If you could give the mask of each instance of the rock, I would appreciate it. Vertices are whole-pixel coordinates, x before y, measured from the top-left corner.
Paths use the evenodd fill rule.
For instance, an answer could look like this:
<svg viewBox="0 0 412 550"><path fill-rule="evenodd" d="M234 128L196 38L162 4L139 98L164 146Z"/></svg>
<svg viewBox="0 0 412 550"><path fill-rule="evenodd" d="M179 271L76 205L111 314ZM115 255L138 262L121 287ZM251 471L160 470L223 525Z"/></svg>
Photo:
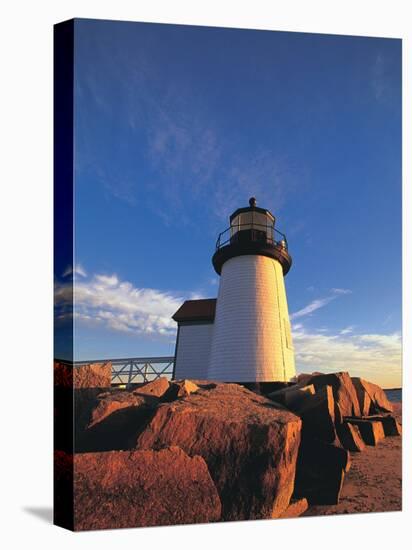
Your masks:
<svg viewBox="0 0 412 550"><path fill-rule="evenodd" d="M338 435L340 442L345 449L352 452L362 452L365 448L365 444L363 440L358 426L351 424L347 422L342 422L344 423L338 425L337 428Z"/></svg>
<svg viewBox="0 0 412 550"><path fill-rule="evenodd" d="M218 494L205 462L200 456L189 457L179 448L173 447L157 451L144 451L93 453L78 454L74 456L75 482L75 513L74 530L82 530L155 526L211 522L220 520L221 506Z"/></svg>
<svg viewBox="0 0 412 550"><path fill-rule="evenodd" d="M354 425L358 427L360 431L363 440L366 444L370 446L376 446L380 440L384 439L385 435L383 426L381 420L370 420L363 418L349 418L344 419L349 423Z"/></svg>
<svg viewBox="0 0 412 550"><path fill-rule="evenodd" d="M54 385L59 387L74 388L108 388L111 386L112 370L112 366L111 362L101 363L97 363L79 366L74 366L71 364L60 363L56 361L54 363Z"/></svg>
<svg viewBox="0 0 412 550"><path fill-rule="evenodd" d="M74 388L106 388L111 386L112 372L112 365L111 362L99 363L73 367L74 379Z"/></svg>
<svg viewBox="0 0 412 550"><path fill-rule="evenodd" d="M380 386L377 385L358 377L353 377L352 381L357 393L359 401L363 410L362 414L365 416L372 414L378 414L381 412L393 412L393 406L387 398L385 393ZM368 403L370 400L369 406L368 408ZM354 416L358 416L355 413Z"/></svg>
<svg viewBox="0 0 412 550"><path fill-rule="evenodd" d="M374 416L370 416L364 419L366 420L373 421L377 421L382 423L384 434L384 436L400 436L402 433L402 428L401 426L394 416L390 415L376 415Z"/></svg>
<svg viewBox="0 0 412 550"><path fill-rule="evenodd" d="M297 465L294 495L294 498L307 498L309 505L328 505L338 504L345 474L350 469L350 456L348 451L340 447L317 440L307 438L302 440Z"/></svg>
<svg viewBox="0 0 412 550"><path fill-rule="evenodd" d="M160 398L169 390L170 385L169 380L165 377L160 377L150 382L149 382L135 389L134 393L141 395L148 395Z"/></svg>
<svg viewBox="0 0 412 550"><path fill-rule="evenodd" d="M301 402L305 400L308 394L315 395L315 390L314 385L304 385L296 384L296 385L285 388L271 393L266 396L276 402L278 402L293 410L293 407L298 405Z"/></svg>
<svg viewBox="0 0 412 550"><path fill-rule="evenodd" d="M151 395L137 394L133 392L118 390L111 392L107 392L97 396L97 405L92 409L90 421L87 426L87 428L91 428L99 423L118 410L129 408L153 407L157 405L159 399Z"/></svg>
<svg viewBox="0 0 412 550"><path fill-rule="evenodd" d="M95 394L85 393L93 390L75 390L75 452L89 452L133 449L137 435L141 432L150 420L158 403L159 399L151 395L137 394L132 391L114 389L109 392Z"/></svg>
<svg viewBox="0 0 412 550"><path fill-rule="evenodd" d="M282 518L293 518L298 517L304 513L308 508L308 502L306 498L296 499L292 499L288 507L279 517Z"/></svg>
<svg viewBox="0 0 412 550"><path fill-rule="evenodd" d="M336 404L335 415L336 421L340 423L342 416L360 416L360 408L357 393L354 385L348 373L346 372L338 372L338 373L318 375L312 376L308 384L314 384L316 392L320 388L327 385L332 386L335 403Z"/></svg>
<svg viewBox="0 0 412 550"><path fill-rule="evenodd" d="M333 443L337 442L337 435L335 427L335 405L332 388L331 386L323 386L318 389L314 395L306 391L306 396L288 407L302 419L302 436L307 437L315 438L328 443Z"/></svg>
<svg viewBox="0 0 412 550"><path fill-rule="evenodd" d="M58 362L54 360L54 364L53 373L54 379L53 383L55 388L59 387L60 388L64 387L71 389L73 388L73 368L71 365Z"/></svg>
<svg viewBox="0 0 412 550"><path fill-rule="evenodd" d="M158 449L176 444L191 456L200 455L205 459L222 501L222 516L224 520L239 520L278 517L288 506L293 489L296 462L300 439L301 420L269 400L238 385L221 383L208 390L200 388L196 393L173 402L160 405L152 419L137 441L137 449Z"/></svg>
<svg viewBox="0 0 412 550"><path fill-rule="evenodd" d="M172 401L179 398L188 396L192 393L196 392L200 387L190 380L181 380L179 381L172 381L170 384L169 390L164 394L163 399L165 401Z"/></svg>

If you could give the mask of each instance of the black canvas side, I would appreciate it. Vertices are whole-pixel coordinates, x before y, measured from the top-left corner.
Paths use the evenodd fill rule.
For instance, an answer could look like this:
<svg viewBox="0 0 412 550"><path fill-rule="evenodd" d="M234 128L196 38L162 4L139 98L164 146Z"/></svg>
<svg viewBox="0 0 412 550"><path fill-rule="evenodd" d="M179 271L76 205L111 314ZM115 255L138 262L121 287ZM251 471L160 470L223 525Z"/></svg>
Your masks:
<svg viewBox="0 0 412 550"><path fill-rule="evenodd" d="M54 25L54 281L55 285L54 314L54 492L54 524L72 530L74 529L73 475L73 277L73 170L74 148L73 138L74 50L74 21L70 20Z"/></svg>

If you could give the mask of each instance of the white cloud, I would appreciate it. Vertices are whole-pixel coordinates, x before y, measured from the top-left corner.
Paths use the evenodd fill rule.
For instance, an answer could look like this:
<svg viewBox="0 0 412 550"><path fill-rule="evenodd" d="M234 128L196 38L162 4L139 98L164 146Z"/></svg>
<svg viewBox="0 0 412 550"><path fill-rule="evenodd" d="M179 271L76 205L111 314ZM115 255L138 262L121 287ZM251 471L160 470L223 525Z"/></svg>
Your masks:
<svg viewBox="0 0 412 550"><path fill-rule="evenodd" d="M72 265L68 265L62 275L65 278L71 276L76 277L74 276L78 275L82 277L86 277L87 275L86 271L80 263L76 263L74 267L74 270Z"/></svg>
<svg viewBox="0 0 412 550"><path fill-rule="evenodd" d="M71 315L73 294L72 289L74 285L74 316L76 321L91 323L97 323L116 331L161 336L170 336L175 334L176 324L171 317L185 299L197 299L203 296L197 293L184 293L180 294L148 288L137 288L130 282L122 281L115 275L96 274L87 280L75 280L74 284L70 283L57 283L55 287L55 300L57 305L56 318L63 319Z"/></svg>
<svg viewBox="0 0 412 550"><path fill-rule="evenodd" d="M311 302L305 307L290 315L291 320L303 317L311 314L318 309L322 308L341 295L345 295L353 293L348 289L338 288L332 288L330 291L330 295L323 298L316 299ZM312 286L307 288L313 288Z"/></svg>
<svg viewBox="0 0 412 550"><path fill-rule="evenodd" d="M348 326L340 331L339 334L342 335L349 334L353 332L354 326Z"/></svg>
<svg viewBox="0 0 412 550"><path fill-rule="evenodd" d="M329 334L309 332L302 327L298 329L294 325L293 330L293 336L296 364L298 372L318 371L325 372L349 371L352 376L361 376L386 387L401 386L401 336L398 332L391 334L357 334L351 333Z"/></svg>
<svg viewBox="0 0 412 550"><path fill-rule="evenodd" d="M314 300L308 304L308 305L294 313L290 315L290 320L295 319L306 316L323 307L335 299L336 296L330 296L328 297Z"/></svg>
<svg viewBox="0 0 412 550"><path fill-rule="evenodd" d="M335 294L340 295L352 294L352 291L348 289L340 288L333 288L332 287L331 292Z"/></svg>

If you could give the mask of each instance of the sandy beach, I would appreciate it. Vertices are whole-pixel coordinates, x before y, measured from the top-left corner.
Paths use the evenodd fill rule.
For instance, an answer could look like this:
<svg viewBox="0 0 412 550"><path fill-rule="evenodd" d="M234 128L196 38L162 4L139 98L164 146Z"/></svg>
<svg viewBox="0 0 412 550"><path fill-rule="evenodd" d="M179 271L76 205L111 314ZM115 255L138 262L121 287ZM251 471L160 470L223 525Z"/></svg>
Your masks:
<svg viewBox="0 0 412 550"><path fill-rule="evenodd" d="M312 516L391 511L398 511L402 509L402 437L387 437L375 447L368 446L362 453L351 453L351 467L345 479L339 504L332 506L311 506L302 516ZM401 403L393 403L395 415L398 421L402 423Z"/></svg>

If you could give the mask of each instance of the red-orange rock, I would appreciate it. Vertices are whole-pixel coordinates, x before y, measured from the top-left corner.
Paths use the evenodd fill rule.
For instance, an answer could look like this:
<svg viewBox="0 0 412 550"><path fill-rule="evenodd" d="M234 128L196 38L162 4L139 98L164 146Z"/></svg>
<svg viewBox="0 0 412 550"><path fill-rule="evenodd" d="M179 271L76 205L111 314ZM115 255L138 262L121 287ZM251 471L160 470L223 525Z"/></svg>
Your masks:
<svg viewBox="0 0 412 550"><path fill-rule="evenodd" d="M359 428L355 425L347 422L343 422L337 426L338 436L341 443L344 448L352 452L359 452L365 450L365 444L362 438Z"/></svg>
<svg viewBox="0 0 412 550"><path fill-rule="evenodd" d="M357 393L359 402L361 403L362 413L365 417L371 414L378 414L382 412L393 412L393 406L387 398L385 393L381 387L377 385L358 377L353 377L352 381Z"/></svg>
<svg viewBox="0 0 412 550"><path fill-rule="evenodd" d="M295 518L301 516L308 508L308 502L306 498L299 499L292 499L288 507L279 517L282 518Z"/></svg>
<svg viewBox="0 0 412 550"><path fill-rule="evenodd" d="M169 380L165 377L160 377L150 382L138 387L133 392L140 395L148 395L160 398L169 390L170 385Z"/></svg>
<svg viewBox="0 0 412 550"><path fill-rule="evenodd" d="M74 388L94 388L98 387L103 388L111 387L112 370L112 366L111 362L105 362L107 363L84 365L85 366L74 367Z"/></svg>
<svg viewBox="0 0 412 550"><path fill-rule="evenodd" d="M316 391L321 387L328 385L332 386L334 398L336 406L335 415L336 421L341 421L342 416L360 416L360 408L356 390L348 373L346 372L338 372L338 373L318 375L313 376L307 383L315 386Z"/></svg>
<svg viewBox="0 0 412 550"><path fill-rule="evenodd" d="M398 436L402 435L402 428L400 424L393 415L382 415L369 418L372 420L380 420L383 426L385 436Z"/></svg>
<svg viewBox="0 0 412 550"><path fill-rule="evenodd" d="M188 396L192 393L195 393L200 387L191 380L178 380L170 382L170 387L168 391L164 396L164 400L169 401Z"/></svg>
<svg viewBox="0 0 412 550"><path fill-rule="evenodd" d="M177 445L191 456L200 455L205 459L222 501L224 520L236 520L278 517L288 506L293 489L296 461L300 438L301 422L299 418L264 397L235 384L218 384L212 389L201 389L187 397L160 405L151 421L137 440L137 449L159 449L166 446Z"/></svg>
<svg viewBox="0 0 412 550"><path fill-rule="evenodd" d="M132 391L115 389L102 393L96 394L96 390L89 389L85 390L80 389L74 391L75 413L75 452L107 451L112 450L127 450L133 448L137 436L147 424L153 414L159 399L151 395L137 394Z"/></svg>
<svg viewBox="0 0 412 550"><path fill-rule="evenodd" d="M380 440L384 439L385 435L383 426L381 420L371 420L363 418L349 418L344 419L349 423L354 425L358 427L360 431L363 441L368 445L372 446L376 446Z"/></svg>
<svg viewBox="0 0 412 550"><path fill-rule="evenodd" d="M158 451L144 451L92 453L77 454L74 458L74 468L75 476L74 491L75 530L84 530L200 523L218 521L221 516L221 504L216 488L211 478L205 461L200 456L188 457L178 446Z"/></svg>
<svg viewBox="0 0 412 550"><path fill-rule="evenodd" d="M327 443L333 443L337 442L337 435L335 427L335 405L333 393L331 386L322 386L313 394L306 392L305 398L302 398L294 404L289 405L289 408L302 419L302 434L306 437L310 437L318 439Z"/></svg>
<svg viewBox="0 0 412 550"><path fill-rule="evenodd" d="M92 411L90 421L87 427L91 428L101 422L116 411L133 407L134 408L138 408L148 406L155 406L159 400L155 397L151 395L138 394L125 390L115 390L97 396L98 402L96 406Z"/></svg>
<svg viewBox="0 0 412 550"><path fill-rule="evenodd" d="M266 396L275 402L279 402L292 410L302 402L305 401L308 395L315 395L315 388L313 384L309 385L296 384L270 393Z"/></svg>
<svg viewBox="0 0 412 550"><path fill-rule="evenodd" d="M345 474L350 469L350 456L348 451L340 447L323 442L315 439L305 438L302 442L299 452L296 474L294 498L307 498L310 505L321 504L338 504Z"/></svg>
<svg viewBox="0 0 412 550"><path fill-rule="evenodd" d="M54 387L60 387L58 388L64 387L69 389L73 388L74 382L73 368L71 365L58 362L54 361L53 371L54 381Z"/></svg>
<svg viewBox="0 0 412 550"><path fill-rule="evenodd" d="M402 433L402 428L401 426L394 416L387 414L383 415L375 415L366 417L360 420L362 420L381 423L383 428L384 436L400 436ZM357 421L358 419L347 418L347 422ZM381 439L381 437L378 438Z"/></svg>

